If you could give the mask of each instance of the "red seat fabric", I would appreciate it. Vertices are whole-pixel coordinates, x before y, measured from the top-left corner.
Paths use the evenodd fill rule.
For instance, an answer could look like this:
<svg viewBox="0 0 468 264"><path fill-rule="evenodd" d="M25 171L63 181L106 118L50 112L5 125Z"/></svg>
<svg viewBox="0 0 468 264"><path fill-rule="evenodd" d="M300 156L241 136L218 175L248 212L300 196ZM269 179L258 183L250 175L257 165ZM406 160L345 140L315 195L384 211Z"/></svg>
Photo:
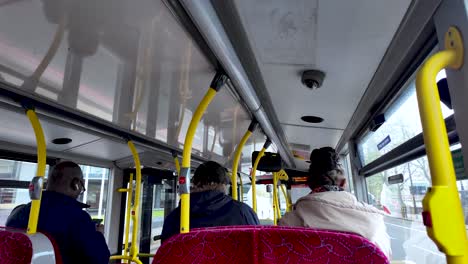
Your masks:
<svg viewBox="0 0 468 264"><path fill-rule="evenodd" d="M29 238L26 234L9 230L0 227L0 263L5 264L27 264L31 263L33 250L32 248L32 244Z"/></svg>
<svg viewBox="0 0 468 264"><path fill-rule="evenodd" d="M32 260L33 254L33 243L28 235L25 230L20 229L0 227L0 264L30 264ZM50 241L52 245L54 250L55 264L63 264L62 259L59 250L58 246L55 241L50 235L43 233L38 233L46 236Z"/></svg>
<svg viewBox="0 0 468 264"><path fill-rule="evenodd" d="M253 263L346 263L386 264L390 263L381 250L363 237L353 234L331 231L304 228L257 226L231 226L200 229L195 229L187 234L180 234L170 238L160 247L154 259L152 264L165 263L240 263L244 264Z"/></svg>

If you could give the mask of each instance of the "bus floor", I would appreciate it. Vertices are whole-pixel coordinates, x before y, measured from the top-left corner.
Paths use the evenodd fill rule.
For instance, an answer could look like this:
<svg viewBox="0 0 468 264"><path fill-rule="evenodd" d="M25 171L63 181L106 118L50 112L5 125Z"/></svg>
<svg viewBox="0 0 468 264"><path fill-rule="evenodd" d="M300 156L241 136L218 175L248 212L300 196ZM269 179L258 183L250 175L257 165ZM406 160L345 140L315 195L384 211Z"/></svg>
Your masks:
<svg viewBox="0 0 468 264"><path fill-rule="evenodd" d="M446 263L445 255L439 251L434 243L427 235L425 227L421 222L413 221L390 217L386 217L385 220L387 231L391 238L392 256L392 260L407 260L419 264L439 264Z"/></svg>

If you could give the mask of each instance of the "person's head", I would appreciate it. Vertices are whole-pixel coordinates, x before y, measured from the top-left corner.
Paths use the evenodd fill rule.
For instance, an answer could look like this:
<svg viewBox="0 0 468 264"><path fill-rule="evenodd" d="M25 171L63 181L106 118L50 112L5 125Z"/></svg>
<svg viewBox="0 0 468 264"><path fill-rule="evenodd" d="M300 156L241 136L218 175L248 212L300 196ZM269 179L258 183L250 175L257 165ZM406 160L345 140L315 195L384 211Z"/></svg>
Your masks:
<svg viewBox="0 0 468 264"><path fill-rule="evenodd" d="M78 164L70 161L64 161L55 165L52 169L49 174L47 185L47 191L53 191L58 192L73 198L76 199L85 191L83 176L81 169Z"/></svg>
<svg viewBox="0 0 468 264"><path fill-rule="evenodd" d="M192 179L193 186L192 191L195 192L200 192L204 191L213 190L224 192L226 192L227 185L230 181L229 177L228 177L226 168L225 168L216 162L212 161L208 161L200 165L196 170L194 175Z"/></svg>
<svg viewBox="0 0 468 264"><path fill-rule="evenodd" d="M329 147L324 147L322 148L313 150L310 156L310 161L311 163L309 169L308 184L311 189L329 185L336 186L344 188L346 184L346 178L344 177L344 173L339 162L339 156L333 148Z"/></svg>

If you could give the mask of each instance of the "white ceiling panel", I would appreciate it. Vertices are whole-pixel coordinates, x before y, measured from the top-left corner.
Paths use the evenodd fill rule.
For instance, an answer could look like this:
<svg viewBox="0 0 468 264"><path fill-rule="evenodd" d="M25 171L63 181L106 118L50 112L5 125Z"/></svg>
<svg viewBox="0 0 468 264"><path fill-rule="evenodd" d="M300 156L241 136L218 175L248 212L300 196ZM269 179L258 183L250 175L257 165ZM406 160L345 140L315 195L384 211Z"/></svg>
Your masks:
<svg viewBox="0 0 468 264"><path fill-rule="evenodd" d="M0 108L1 113L0 118L0 141L4 141L22 145L32 146L36 146L36 141L34 132L25 114L15 111ZM96 141L100 137L77 130L70 127L66 127L53 123L48 120L40 120L44 133L48 150L61 151L82 145L87 143ZM56 145L50 142L56 138L68 138L73 139L71 143L64 145Z"/></svg>
<svg viewBox="0 0 468 264"><path fill-rule="evenodd" d="M274 0L260 0L251 5L244 5L245 1L240 6L245 7L242 11L248 25L248 29L255 43L256 50L260 56L260 60L264 63L285 64L312 64L315 59L314 49L310 48L316 45L317 15L318 0L298 0L294 1Z"/></svg>
<svg viewBox="0 0 468 264"><path fill-rule="evenodd" d="M290 143L310 144L312 148L327 145L335 146L348 123L390 43L409 5L412 0L364 0L342 1L337 0L317 1L296 0L292 1L260 1L238 0L234 2L240 15L241 23L249 39L280 122L284 125L285 133ZM317 90L310 90L301 83L301 72L310 69L318 69L327 73L323 86ZM335 130L300 127L308 124L299 119L304 115L315 115L324 118L324 122L315 126L335 129ZM300 125L290 126L285 124Z"/></svg>
<svg viewBox="0 0 468 264"><path fill-rule="evenodd" d="M127 157L131 156L131 153L127 145L123 142L117 142L113 140L100 138L102 139L80 146L64 151L70 153L92 157L100 158L108 160L118 160ZM139 152L143 152L143 150L137 147Z"/></svg>
<svg viewBox="0 0 468 264"><path fill-rule="evenodd" d="M61 157L61 153L65 157L72 155L108 161L113 161L131 156L130 150L124 140L120 141L105 139L93 132L56 120L39 115L39 119L43 130L47 146L47 151L53 151L57 157ZM10 105L5 104L0 107L0 142L5 142L0 144L0 148L4 148L2 144L13 144L28 147L36 148L36 141L34 132L25 114L20 109ZM65 138L73 139L71 143L63 145L57 145L50 142L56 138ZM137 147L140 152L145 151Z"/></svg>

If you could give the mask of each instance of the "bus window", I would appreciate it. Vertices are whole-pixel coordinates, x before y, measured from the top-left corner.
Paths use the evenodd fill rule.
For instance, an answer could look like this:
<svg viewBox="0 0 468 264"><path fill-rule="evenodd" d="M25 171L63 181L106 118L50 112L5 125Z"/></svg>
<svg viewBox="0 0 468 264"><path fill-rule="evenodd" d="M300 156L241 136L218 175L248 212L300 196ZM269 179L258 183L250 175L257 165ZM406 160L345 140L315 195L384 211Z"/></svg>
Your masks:
<svg viewBox="0 0 468 264"><path fill-rule="evenodd" d="M27 187L32 177L36 172L36 163L0 159L0 226L5 225L7 217L15 207L21 204L25 204L30 202L29 193ZM109 173L110 169L83 165L80 165L85 181L86 192L77 199L81 202L83 202L91 206L87 210L91 217L103 219L105 214L105 210L107 202L107 194ZM47 164L46 171L47 178L49 167Z"/></svg>
<svg viewBox="0 0 468 264"><path fill-rule="evenodd" d="M103 218L105 214L105 210L107 202L107 193L109 180L109 176L110 170L107 168L96 167L83 165L80 166L82 170L85 182L85 186L86 190L83 195L79 197L78 201L91 205L87 210L92 218Z"/></svg>
<svg viewBox="0 0 468 264"><path fill-rule="evenodd" d="M368 132L362 139L358 141L358 148L360 157L363 165L366 165L413 137L422 132L422 127L419 115L418 105L416 95L415 82L413 78L407 86L406 90L401 95L389 108L385 113L386 120L378 130L374 132ZM444 118L445 118L453 114L453 110L449 109L442 102L441 105ZM439 78L443 78L443 72L442 71Z"/></svg>
<svg viewBox="0 0 468 264"><path fill-rule="evenodd" d="M353 193L354 195L354 185L352 177L353 177L351 164L349 152L342 160L342 165L345 171L347 183L346 188L347 191Z"/></svg>
<svg viewBox="0 0 468 264"><path fill-rule="evenodd" d="M422 200L427 191L427 187L431 186L429 166L426 156L417 159L366 178L367 187L369 198L369 202L380 209L388 213L388 217L385 220L388 232L392 239L392 244L393 258L411 260L417 263L445 263L445 255L439 252L436 246L429 238L426 233L421 214L422 210ZM459 180L457 183L465 214L465 220L468 228L468 185L468 180ZM388 177L399 174L403 174L403 182L393 184L388 182Z"/></svg>
<svg viewBox="0 0 468 264"><path fill-rule="evenodd" d="M36 163L20 161L0 159L0 226L5 226L7 218L13 209L20 204L25 204L30 202L29 193L27 187L32 177L36 172ZM48 171L49 166L46 166L46 176Z"/></svg>
<svg viewBox="0 0 468 264"><path fill-rule="evenodd" d="M307 195L311 192L311 190L308 186L304 184L305 185L293 185L291 188L291 199L293 204L295 204L299 198L303 197Z"/></svg>
<svg viewBox="0 0 468 264"><path fill-rule="evenodd" d="M273 196L272 188L272 184L257 184L256 188L257 200L257 215L262 225L273 225ZM286 202L279 188L278 191L280 203L280 209L282 216L285 212L286 208ZM252 206L252 188L250 187L248 192L245 196L244 202L250 206Z"/></svg>

